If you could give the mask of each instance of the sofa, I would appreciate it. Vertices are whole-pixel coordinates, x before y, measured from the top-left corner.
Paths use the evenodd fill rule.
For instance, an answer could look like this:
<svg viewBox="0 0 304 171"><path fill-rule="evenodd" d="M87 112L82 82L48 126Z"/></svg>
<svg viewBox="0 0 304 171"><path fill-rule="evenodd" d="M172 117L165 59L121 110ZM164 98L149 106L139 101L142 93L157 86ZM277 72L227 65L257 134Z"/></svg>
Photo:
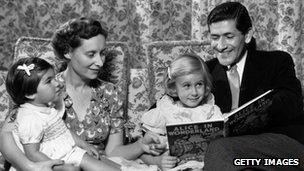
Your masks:
<svg viewBox="0 0 304 171"><path fill-rule="evenodd" d="M131 57L126 43L122 42L107 42L107 46L110 52L107 58L111 59L106 67L105 65L107 76L108 74L107 80L117 85L122 90L120 96L124 103L124 111L126 120L125 127L127 141L132 141L141 135L139 123L141 115L149 109L152 104L164 94L164 90L162 86L162 81L164 73L167 71L167 67L173 58L182 53L195 53L202 57L205 61L214 57L214 54L210 48L209 42L205 41L184 41L163 41L148 43L144 45L147 59L148 68L142 68L138 69L130 68L129 61ZM20 37L15 45L14 52L14 61L26 57L37 57L44 58L54 66L57 73L62 63L55 56L50 43L50 39L37 38L31 37ZM12 103L5 89L5 79L7 71L0 71L0 129L12 105ZM3 163L3 158L0 157L0 171L1 169L1 163Z"/></svg>

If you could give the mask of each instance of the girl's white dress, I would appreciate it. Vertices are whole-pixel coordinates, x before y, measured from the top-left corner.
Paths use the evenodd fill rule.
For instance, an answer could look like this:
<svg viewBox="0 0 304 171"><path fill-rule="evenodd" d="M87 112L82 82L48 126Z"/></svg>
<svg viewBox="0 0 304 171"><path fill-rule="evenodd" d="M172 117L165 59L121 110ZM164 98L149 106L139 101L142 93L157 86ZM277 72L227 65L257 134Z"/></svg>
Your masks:
<svg viewBox="0 0 304 171"><path fill-rule="evenodd" d="M52 159L59 159L63 160L67 163L74 164L78 166L81 162L82 158L86 151L76 146L75 142L70 132L67 128L62 118L64 113L64 107L60 110L56 110L55 108L47 107L40 107L33 105L29 103L25 103L19 107L16 120L16 130L13 131L22 144L39 143L40 147L39 151L43 153ZM16 142L18 143L20 148L20 143ZM21 149L23 149L21 145Z"/></svg>

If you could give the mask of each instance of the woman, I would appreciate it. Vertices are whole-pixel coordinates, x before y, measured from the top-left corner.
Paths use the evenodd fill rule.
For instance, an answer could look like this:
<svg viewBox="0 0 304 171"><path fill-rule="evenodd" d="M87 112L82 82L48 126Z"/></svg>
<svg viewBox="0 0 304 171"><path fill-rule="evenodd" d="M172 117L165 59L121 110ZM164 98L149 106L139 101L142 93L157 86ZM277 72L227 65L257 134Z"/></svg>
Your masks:
<svg viewBox="0 0 304 171"><path fill-rule="evenodd" d="M67 61L67 66L65 70L57 75L57 79L65 85L65 94L66 116L65 120L67 124L76 134L96 147L102 152L104 149L106 156L119 156L128 159L136 159L144 152L148 153L152 152L149 148L149 144L152 140L148 142L144 138L132 144L123 145L123 126L124 126L122 102L119 98L119 91L113 84L104 81L98 78L101 69L105 62L106 50L106 43L107 33L98 21L87 18L80 18L78 19L73 19L63 25L56 31L52 41L53 47L57 56L62 59Z"/></svg>
<svg viewBox="0 0 304 171"><path fill-rule="evenodd" d="M124 126L122 103L118 96L119 92L114 85L98 78L101 69L105 62L107 33L98 21L88 18L83 18L73 19L64 24L56 31L52 40L52 44L56 55L61 59L66 61L66 67L64 71L57 74L56 78L64 85L64 97L66 114L64 119L68 127L78 135L82 139L88 142L97 149L100 154L112 157L117 156L130 160L135 159L144 153L148 153L158 155L161 150L149 147L160 147L164 146L156 143L160 142L156 136L148 134L134 143L126 145L123 144L123 124ZM7 149L3 147L4 154ZM5 136L10 136L10 134L5 134Z"/></svg>

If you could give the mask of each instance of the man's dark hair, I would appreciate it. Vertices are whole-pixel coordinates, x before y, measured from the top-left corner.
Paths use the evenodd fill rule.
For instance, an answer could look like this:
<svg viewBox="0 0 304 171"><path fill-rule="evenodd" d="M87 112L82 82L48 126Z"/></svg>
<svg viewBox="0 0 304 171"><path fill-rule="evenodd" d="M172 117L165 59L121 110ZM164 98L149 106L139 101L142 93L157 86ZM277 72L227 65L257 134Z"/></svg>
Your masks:
<svg viewBox="0 0 304 171"><path fill-rule="evenodd" d="M209 28L211 24L214 23L226 20L234 20L236 24L236 28L244 34L246 34L252 26L251 19L247 10L241 3L237 2L225 2L227 3L223 3L217 6L212 10L208 16L207 21L208 26Z"/></svg>
<svg viewBox="0 0 304 171"><path fill-rule="evenodd" d="M219 22L227 20L234 20L236 25L236 28L244 35L248 33L248 32L252 27L252 22L248 12L245 6L238 2L225 2L215 7L209 14L207 18L207 22L209 31L210 31L210 25L213 23ZM250 43L247 45L251 47L251 48L255 49L256 43L254 38L252 38Z"/></svg>

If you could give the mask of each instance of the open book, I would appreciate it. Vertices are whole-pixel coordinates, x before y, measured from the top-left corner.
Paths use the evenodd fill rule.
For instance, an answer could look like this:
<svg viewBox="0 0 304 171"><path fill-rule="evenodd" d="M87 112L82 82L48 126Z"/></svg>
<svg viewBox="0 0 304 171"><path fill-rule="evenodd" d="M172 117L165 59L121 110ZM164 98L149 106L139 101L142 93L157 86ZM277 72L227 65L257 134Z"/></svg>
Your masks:
<svg viewBox="0 0 304 171"><path fill-rule="evenodd" d="M272 104L273 90L270 90L244 104L238 108L234 110L229 113L223 114L223 119L217 120L209 120L202 122L196 122L177 124L167 124L166 129L170 153L170 155L179 157L181 164L191 160L203 161L205 152L208 144L210 140L215 138L229 136L233 136L247 134L252 134L260 132L266 125L268 121L269 116L267 112L268 111L268 107Z"/></svg>

